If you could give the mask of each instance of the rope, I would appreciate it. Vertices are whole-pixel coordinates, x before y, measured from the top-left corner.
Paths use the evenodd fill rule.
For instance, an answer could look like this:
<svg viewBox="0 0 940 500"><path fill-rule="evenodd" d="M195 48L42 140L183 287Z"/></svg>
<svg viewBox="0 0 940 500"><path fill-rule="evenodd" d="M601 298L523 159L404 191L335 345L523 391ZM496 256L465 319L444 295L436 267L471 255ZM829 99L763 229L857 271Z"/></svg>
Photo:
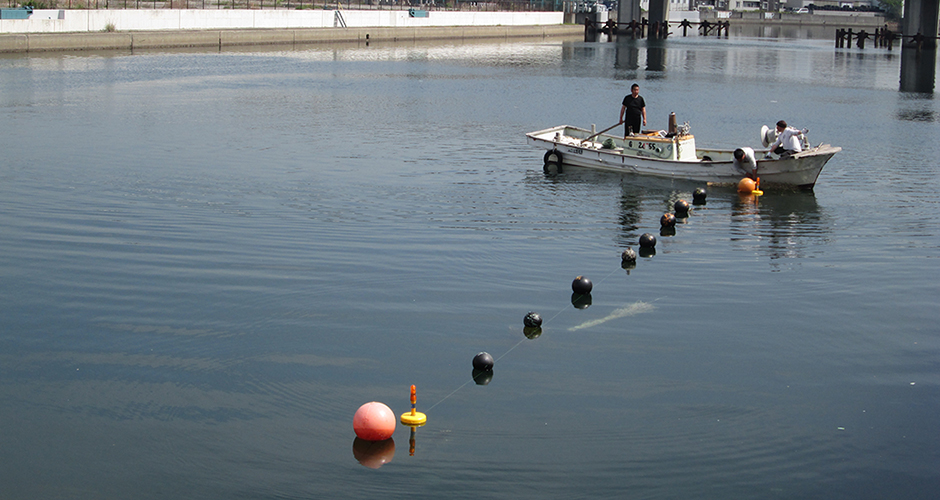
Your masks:
<svg viewBox="0 0 940 500"><path fill-rule="evenodd" d="M429 407L425 410L425 414L429 413L433 409L455 394L475 379L472 376L471 378L445 396L440 400ZM498 361L507 355L528 339L523 338L494 360ZM545 320L542 324L548 324L569 307L564 306L551 317ZM615 269L601 279L597 284L600 285L612 275L618 271Z"/></svg>

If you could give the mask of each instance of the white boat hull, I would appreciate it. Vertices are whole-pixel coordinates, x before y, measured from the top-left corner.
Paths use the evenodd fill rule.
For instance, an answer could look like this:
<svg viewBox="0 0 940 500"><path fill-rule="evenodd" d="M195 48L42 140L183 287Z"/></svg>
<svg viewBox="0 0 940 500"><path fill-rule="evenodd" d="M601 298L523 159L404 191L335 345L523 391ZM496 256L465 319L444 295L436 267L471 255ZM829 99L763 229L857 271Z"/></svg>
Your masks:
<svg viewBox="0 0 940 500"><path fill-rule="evenodd" d="M592 134L587 130L569 126L560 126L526 134L528 144L559 153L563 164L605 171L637 174L714 183L737 183L744 175L734 167L732 159L733 149L695 149L695 157L685 153L683 160L665 158L658 158L639 150L629 154L619 149L604 149L601 144L607 139L613 139L626 146L625 138L603 133L591 141L583 141ZM762 186L779 185L807 188L813 187L822 169L831 157L842 148L822 144L786 158L759 160L757 172ZM657 139L658 143L669 142L665 139Z"/></svg>

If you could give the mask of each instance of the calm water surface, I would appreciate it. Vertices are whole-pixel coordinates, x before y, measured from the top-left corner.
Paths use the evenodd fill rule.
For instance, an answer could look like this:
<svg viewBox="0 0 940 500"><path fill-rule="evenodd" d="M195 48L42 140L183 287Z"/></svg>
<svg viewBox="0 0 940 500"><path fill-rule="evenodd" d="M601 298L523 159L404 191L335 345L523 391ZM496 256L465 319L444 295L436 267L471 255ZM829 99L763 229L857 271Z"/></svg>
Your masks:
<svg viewBox="0 0 940 500"><path fill-rule="evenodd" d="M940 320L937 259L940 254L940 103L935 95L898 92L899 52L831 48L831 40L677 38L664 45L556 41L286 49L251 52L171 52L3 56L0 62L0 497L11 499L54 498L933 498L940 487ZM811 192L768 192L756 202L720 187L632 270L621 269L619 253L645 232L659 233L658 217L700 185L571 170L555 178L542 175L540 151L526 147L523 133L559 124L605 127L616 122L622 97L634 81L642 85L651 127L665 128L669 111L690 123L700 145L757 146L760 127L782 118L810 130L811 141L842 146ZM368 449L355 441L351 418L360 404L377 399L404 414L412 383L429 422L414 433L400 425L389 443ZM482 350L498 358L490 383L478 386L471 378L471 358ZM590 308L573 308L570 283L579 274L594 281ZM521 319L530 310L545 318L541 337L526 339Z"/></svg>

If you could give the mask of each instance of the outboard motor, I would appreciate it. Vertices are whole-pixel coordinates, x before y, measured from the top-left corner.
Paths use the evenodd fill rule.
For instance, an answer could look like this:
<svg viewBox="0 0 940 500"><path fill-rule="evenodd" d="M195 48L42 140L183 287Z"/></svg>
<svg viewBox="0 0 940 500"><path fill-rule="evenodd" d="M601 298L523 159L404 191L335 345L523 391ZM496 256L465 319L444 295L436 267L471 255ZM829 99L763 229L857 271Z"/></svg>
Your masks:
<svg viewBox="0 0 940 500"><path fill-rule="evenodd" d="M761 129L760 135L762 144L765 148L770 146L776 139L777 135L776 128L772 128L765 125Z"/></svg>
<svg viewBox="0 0 940 500"><path fill-rule="evenodd" d="M761 129L760 136L763 147L768 147L776 140L777 136L776 128L764 125ZM804 150L808 149L811 147L807 136L809 131L808 129L804 128L800 137L802 146Z"/></svg>

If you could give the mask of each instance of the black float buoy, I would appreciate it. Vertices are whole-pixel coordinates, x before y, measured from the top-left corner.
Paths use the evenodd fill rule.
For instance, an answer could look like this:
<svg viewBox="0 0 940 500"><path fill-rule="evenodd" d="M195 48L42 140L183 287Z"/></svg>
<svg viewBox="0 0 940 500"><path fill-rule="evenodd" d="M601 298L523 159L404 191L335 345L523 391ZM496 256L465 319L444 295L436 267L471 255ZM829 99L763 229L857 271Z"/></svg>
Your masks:
<svg viewBox="0 0 940 500"><path fill-rule="evenodd" d="M590 294L580 294L576 292L572 294L571 299L572 306L577 309L585 309L589 307L592 303L592 298Z"/></svg>
<svg viewBox="0 0 940 500"><path fill-rule="evenodd" d="M579 294L585 295L590 294L593 287L592 282L587 278L582 276L578 276L573 280L572 285L572 289L574 293Z"/></svg>
<svg viewBox="0 0 940 500"><path fill-rule="evenodd" d="M494 363L494 359L489 353L485 352L481 352L475 356L472 361L472 365L474 369L484 371L488 370L492 370Z"/></svg>
<svg viewBox="0 0 940 500"><path fill-rule="evenodd" d="M705 189L700 187L695 189L693 193L693 204L700 205L705 204L706 202L707 193Z"/></svg>
<svg viewBox="0 0 940 500"><path fill-rule="evenodd" d="M660 218L660 223L662 228L674 227L676 223L676 216L672 214L666 213Z"/></svg>
<svg viewBox="0 0 940 500"><path fill-rule="evenodd" d="M681 217L687 217L690 209L690 205L687 201L679 199L681 200L676 201L674 205L675 213L676 211L676 216Z"/></svg>
<svg viewBox="0 0 940 500"><path fill-rule="evenodd" d="M645 233L639 237L639 243L641 250L644 248L654 248L656 244L656 240L655 236L649 233Z"/></svg>
<svg viewBox="0 0 940 500"><path fill-rule="evenodd" d="M524 327L523 332L527 339L533 340L539 337L542 333L542 329L539 327Z"/></svg>
<svg viewBox="0 0 940 500"><path fill-rule="evenodd" d="M621 258L622 256L622 264L626 264L635 263L637 259L637 255L635 251L631 247L627 247L622 253Z"/></svg>
<svg viewBox="0 0 940 500"><path fill-rule="evenodd" d="M534 312L529 312L524 318L524 327L540 327L542 323L542 318L538 313Z"/></svg>

